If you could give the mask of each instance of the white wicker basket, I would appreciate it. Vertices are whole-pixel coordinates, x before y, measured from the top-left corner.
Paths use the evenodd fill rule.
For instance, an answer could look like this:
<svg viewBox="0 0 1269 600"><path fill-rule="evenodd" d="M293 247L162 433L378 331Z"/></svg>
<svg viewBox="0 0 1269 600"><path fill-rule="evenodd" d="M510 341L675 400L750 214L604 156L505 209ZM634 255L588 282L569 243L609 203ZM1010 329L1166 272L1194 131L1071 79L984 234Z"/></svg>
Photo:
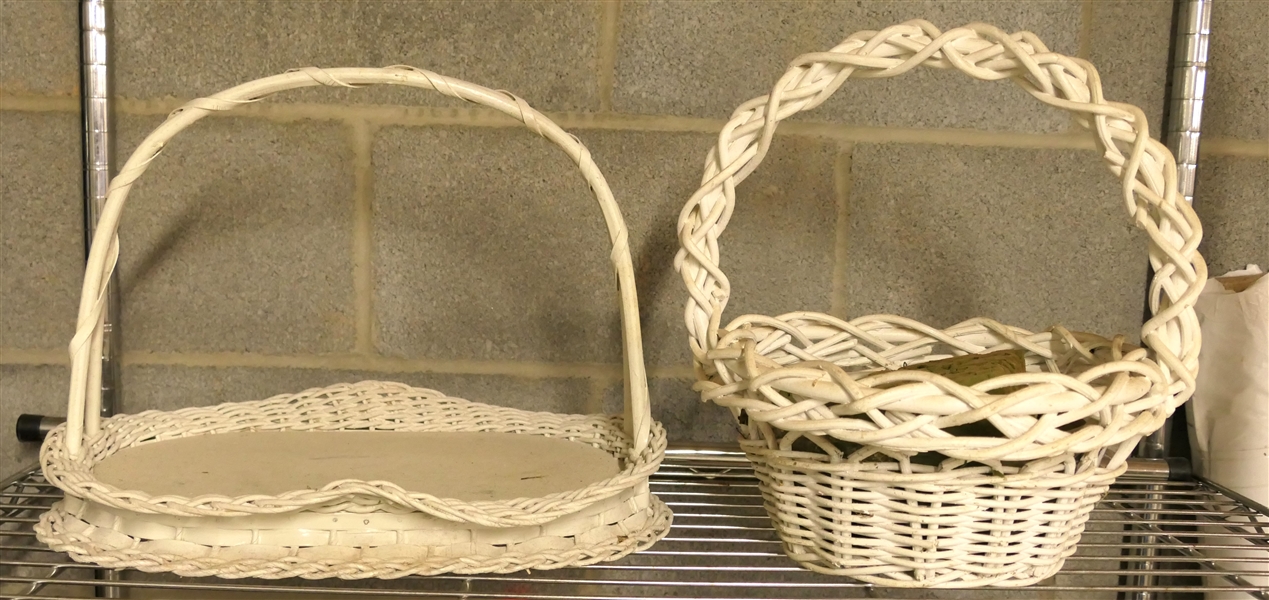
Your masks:
<svg viewBox="0 0 1269 600"><path fill-rule="evenodd" d="M419 574L505 572L583 565L618 558L650 545L667 533L672 515L649 491L648 478L660 465L666 442L663 428L653 421L649 409L633 273L625 225L607 183L581 143L517 97L410 67L304 69L248 83L182 106L142 142L113 181L90 252L71 355L73 361L67 423L51 433L40 452L44 475L66 495L35 527L40 540L80 561L189 576L391 578ZM483 405L396 383L372 382L335 386L251 402L99 418L104 289L117 260L117 227L129 190L172 136L201 118L284 90L320 85L358 87L373 84L402 85L431 90L496 109L560 146L577 164L598 201L610 234L621 305L627 394L624 416L557 415Z"/></svg>
<svg viewBox="0 0 1269 600"><path fill-rule="evenodd" d="M831 50L799 57L768 95L746 102L734 113L707 159L702 184L679 218L680 253L675 261L690 293L685 315L703 399L731 409L741 426L741 444L757 471L767 508L789 556L809 569L896 587L1023 586L1053 575L1073 551L1093 506L1120 473L1138 440L1157 429L1193 392L1201 337L1192 306L1208 275L1197 250L1202 230L1193 210L1177 195L1175 158L1151 137L1141 109L1104 100L1096 71L1085 61L1052 53L1030 32L1010 34L978 23L944 33L922 20L882 30L856 33ZM920 66L956 69L980 80L1009 79L1039 100L1070 112L1093 136L1109 169L1120 181L1128 213L1148 235L1153 276L1149 303L1154 315L1140 332L1148 350L1130 346L1121 335L1110 339L1055 327L1037 334L980 317L943 330L893 315L871 315L848 321L820 313L796 312L778 316L744 315L721 326L731 288L720 266L720 238L734 209L735 189L763 160L778 122L819 105L848 79L894 77ZM1026 369L966 386L936 374L901 367L956 356L1011 350L1024 352Z"/></svg>

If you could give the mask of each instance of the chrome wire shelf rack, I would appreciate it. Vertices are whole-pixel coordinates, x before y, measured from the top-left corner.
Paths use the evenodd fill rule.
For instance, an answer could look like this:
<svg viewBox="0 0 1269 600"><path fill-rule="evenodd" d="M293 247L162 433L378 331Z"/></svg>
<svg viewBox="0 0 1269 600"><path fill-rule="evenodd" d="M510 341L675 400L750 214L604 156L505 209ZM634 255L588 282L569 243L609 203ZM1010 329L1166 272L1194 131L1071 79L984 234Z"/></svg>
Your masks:
<svg viewBox="0 0 1269 600"><path fill-rule="evenodd" d="M129 571L106 571L75 562L38 544L31 529L43 510L59 499L61 492L44 481L37 468L28 469L0 482L0 598L77 598L97 596L140 598L329 598L410 596L435 598L559 600L577 598L604 600L658 598L738 599L867 598L946 598L950 599L1095 598L1137 600L1198 599L1211 592L1231 593L1224 597L1269 600L1269 511L1216 485L1199 481L1167 481L1167 468L1135 467L1119 481L1094 513L1078 551L1058 576L1031 588L996 590L907 590L877 587L848 579L827 577L804 571L784 557L766 515L750 465L738 451L722 449L672 448L661 471L653 480L653 490L676 511L672 534L651 549L617 562L584 568L505 575L410 578L393 581L343 581L187 579Z"/></svg>

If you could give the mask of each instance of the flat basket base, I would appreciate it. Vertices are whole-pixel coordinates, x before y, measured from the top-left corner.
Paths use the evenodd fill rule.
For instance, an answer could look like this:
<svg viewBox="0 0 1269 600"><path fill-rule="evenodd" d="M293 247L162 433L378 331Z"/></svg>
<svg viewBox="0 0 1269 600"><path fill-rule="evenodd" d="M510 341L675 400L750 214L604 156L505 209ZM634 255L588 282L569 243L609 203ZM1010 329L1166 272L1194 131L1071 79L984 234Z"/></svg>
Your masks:
<svg viewBox="0 0 1269 600"><path fill-rule="evenodd" d="M650 496L647 511L632 520L643 525L602 540L593 538L604 533L596 531L583 544L571 545L560 543L533 549L532 544L515 546L496 556L450 555L467 549L451 546L413 547L404 553L381 547L320 546L303 548L253 544L230 547L211 547L208 555L195 558L176 552L164 552L147 540L90 524L68 510L68 501L58 502L35 525L37 537L55 551L66 552L74 561L99 565L109 568L129 568L152 573L167 572L186 577L256 578L275 579L298 577L308 579L392 579L414 575L509 573L528 569L543 570L588 565L617 559L649 547L668 533L672 518L671 512L656 496Z"/></svg>
<svg viewBox="0 0 1269 600"><path fill-rule="evenodd" d="M231 497L284 494L292 490L318 489L340 480L389 481L406 490L466 501L493 501L540 497L575 490L614 476L621 471L617 458L596 447L559 438L496 432L308 431L246 431L179 438L124 448L92 468L98 480L125 490L142 490L153 495L177 495L190 498L213 494Z"/></svg>

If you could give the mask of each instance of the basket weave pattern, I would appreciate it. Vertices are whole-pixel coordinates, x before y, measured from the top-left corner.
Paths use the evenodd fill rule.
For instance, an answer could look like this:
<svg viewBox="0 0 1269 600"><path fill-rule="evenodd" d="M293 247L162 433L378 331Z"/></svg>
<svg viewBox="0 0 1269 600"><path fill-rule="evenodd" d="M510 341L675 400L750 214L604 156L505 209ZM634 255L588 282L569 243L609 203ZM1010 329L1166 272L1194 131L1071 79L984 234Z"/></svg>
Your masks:
<svg viewBox="0 0 1269 600"><path fill-rule="evenodd" d="M1197 249L1202 231L1196 215L1177 193L1175 161L1166 148L1151 138L1141 109L1104 100L1096 70L1088 62L1051 52L1030 32L1009 34L982 23L942 32L926 21L914 21L882 30L856 33L831 50L799 57L770 93L739 106L708 155L702 185L680 215L677 265L690 294L685 315L703 399L731 409L741 426L743 447L756 468L769 512L790 556L810 569L886 585L911 587L1029 585L1054 574L1073 551L1091 509L1119 473L1137 442L1157 429L1193 393L1200 339L1193 304L1208 274ZM1152 317L1140 331L1145 348L1134 347L1121 335L1110 338L1053 327L1038 334L981 317L944 330L894 315L872 315L849 320L812 312L741 316L723 325L722 314L733 291L721 265L719 241L735 206L735 188L763 161L779 121L819 105L851 78L895 77L920 66L955 69L982 81L1009 79L1041 102L1069 111L1092 135L1107 167L1119 181L1128 215L1148 235L1153 278L1149 292ZM964 386L942 375L902 367L937 359L1007 350L1023 351L1027 370Z"/></svg>
<svg viewBox="0 0 1269 600"><path fill-rule="evenodd" d="M655 505L650 522L642 523L644 515L633 515L615 523L593 526L593 539L576 544L571 536L558 535L541 527L527 536L524 543L500 544L469 542L452 544L452 556L421 554L417 545L406 544L365 547L333 544L324 546L302 547L265 544L245 544L221 549L216 555L201 546L202 556L186 557L171 551L172 543L156 547L169 551L150 550L157 544L118 534L106 545L97 537L109 531L109 527L95 527L64 511L53 511L36 526L42 538L56 531L54 549L82 562L90 562L114 569L130 568L146 572L167 572L186 577L256 578L269 579L293 578L392 579L415 575L505 573L531 569L548 569L587 565L618 559L656 543L670 527L671 512L652 496Z"/></svg>
<svg viewBox="0 0 1269 600"><path fill-rule="evenodd" d="M487 573L575 566L618 558L654 543L669 531L671 511L650 493L647 479L659 467L666 445L664 429L652 420L648 398L634 276L625 224L608 184L582 143L516 96L411 67L302 69L247 83L180 107L140 144L112 182L88 257L75 334L70 345L72 363L67 422L49 434L40 453L44 475L67 495L41 518L35 529L39 540L84 562L193 576L388 578L446 573ZM626 395L624 416L556 415L504 408L448 397L438 392L384 381L340 385L262 400L166 412L154 411L100 419L101 363L106 286L118 260L118 226L129 191L173 137L202 118L291 89L318 86L360 87L384 83L430 90L498 110L558 146L573 160L599 205L609 236L620 302ZM183 437L267 431L469 432L544 436L599 449L615 458L620 472L581 488L534 498L468 501L406 490L390 481L340 480L319 487L269 495L181 497L121 489L96 477L94 467L123 450Z"/></svg>

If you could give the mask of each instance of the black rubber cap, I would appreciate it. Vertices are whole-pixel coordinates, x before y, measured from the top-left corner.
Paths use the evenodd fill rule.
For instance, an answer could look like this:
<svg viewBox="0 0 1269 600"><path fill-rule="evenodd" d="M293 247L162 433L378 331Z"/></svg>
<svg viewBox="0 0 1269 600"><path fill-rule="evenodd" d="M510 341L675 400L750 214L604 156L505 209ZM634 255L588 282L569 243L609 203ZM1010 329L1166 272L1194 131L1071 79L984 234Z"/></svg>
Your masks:
<svg viewBox="0 0 1269 600"><path fill-rule="evenodd" d="M1194 477L1190 459L1182 457L1171 457L1166 459L1168 466L1168 481L1192 481Z"/></svg>
<svg viewBox="0 0 1269 600"><path fill-rule="evenodd" d="M44 418L42 415L28 414L21 414L16 421L15 433L18 440L22 442L42 442L44 438L44 432L41 431L41 424Z"/></svg>

